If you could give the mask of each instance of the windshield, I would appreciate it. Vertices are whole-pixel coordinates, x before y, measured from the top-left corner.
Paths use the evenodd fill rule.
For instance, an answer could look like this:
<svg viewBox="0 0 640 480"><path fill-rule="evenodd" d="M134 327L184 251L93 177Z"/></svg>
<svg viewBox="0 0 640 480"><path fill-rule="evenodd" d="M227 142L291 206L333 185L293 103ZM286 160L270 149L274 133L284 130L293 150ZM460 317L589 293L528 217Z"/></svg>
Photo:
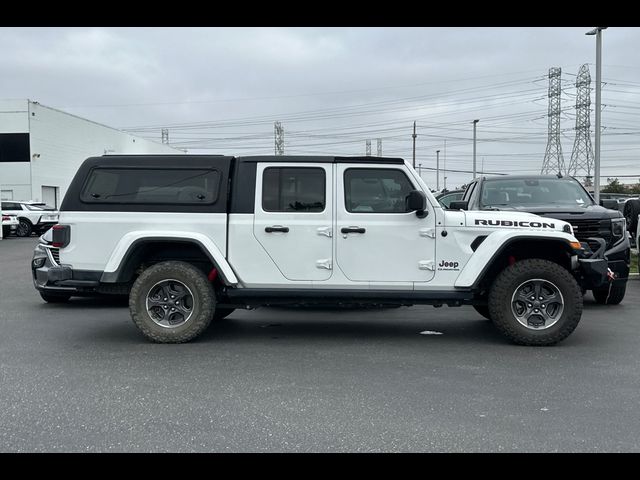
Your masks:
<svg viewBox="0 0 640 480"><path fill-rule="evenodd" d="M549 179L516 179L493 180L485 182L480 202L483 207L498 206L561 205L582 206L592 205L593 201L586 191L575 180L549 178Z"/></svg>
<svg viewBox="0 0 640 480"><path fill-rule="evenodd" d="M53 211L56 209L55 208L45 204L25 204L26 208L29 210L37 210L39 211L44 210L49 211Z"/></svg>

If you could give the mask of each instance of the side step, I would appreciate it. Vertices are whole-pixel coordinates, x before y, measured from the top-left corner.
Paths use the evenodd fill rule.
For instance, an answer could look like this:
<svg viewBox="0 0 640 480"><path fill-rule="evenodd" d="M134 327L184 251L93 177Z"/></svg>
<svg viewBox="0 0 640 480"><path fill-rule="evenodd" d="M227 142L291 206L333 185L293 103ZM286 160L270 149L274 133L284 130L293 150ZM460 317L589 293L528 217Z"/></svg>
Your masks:
<svg viewBox="0 0 640 480"><path fill-rule="evenodd" d="M226 298L221 299L221 304L248 305L252 306L283 305L326 305L359 304L365 305L380 304L391 304L408 305L421 304L459 306L465 304L471 304L474 297L470 290L442 291L409 291L387 290L362 290L302 289L246 289L229 289L225 291Z"/></svg>

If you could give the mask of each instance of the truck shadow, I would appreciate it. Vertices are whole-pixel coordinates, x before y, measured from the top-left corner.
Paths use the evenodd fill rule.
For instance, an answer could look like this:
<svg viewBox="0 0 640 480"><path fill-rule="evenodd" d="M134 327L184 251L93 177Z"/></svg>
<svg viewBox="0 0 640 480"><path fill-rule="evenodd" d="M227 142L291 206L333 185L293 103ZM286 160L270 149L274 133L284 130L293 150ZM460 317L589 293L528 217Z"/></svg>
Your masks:
<svg viewBox="0 0 640 480"><path fill-rule="evenodd" d="M213 322L202 335L188 344L227 346L255 344L276 348L308 345L325 346L352 344L361 346L370 341L372 345L393 344L400 346L405 342L432 345L492 345L515 346L496 329L491 322L480 316L469 307L450 309L434 309L430 307L392 308L273 308L264 307L256 310L237 310L224 320ZM43 308L60 311L67 310L79 313L89 311L106 310L107 316L104 320L87 326L92 320L82 317L82 335L86 341L143 345L155 345L141 334L130 320L126 298L111 297L98 299L76 298L66 304L43 304ZM591 301L587 308L603 309L610 308ZM575 333L559 345L573 344Z"/></svg>

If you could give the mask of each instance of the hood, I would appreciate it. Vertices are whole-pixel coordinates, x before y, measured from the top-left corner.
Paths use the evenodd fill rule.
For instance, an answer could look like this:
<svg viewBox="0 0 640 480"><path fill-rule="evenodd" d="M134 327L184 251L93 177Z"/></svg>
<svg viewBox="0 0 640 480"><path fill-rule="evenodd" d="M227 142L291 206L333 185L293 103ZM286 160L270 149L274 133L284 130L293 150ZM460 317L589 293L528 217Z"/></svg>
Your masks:
<svg viewBox="0 0 640 480"><path fill-rule="evenodd" d="M563 220L554 218L547 218L531 213L518 211L514 209L509 211L464 211L465 223L466 227L483 228L500 228L524 230L528 229L537 230L550 230L570 233L572 229L569 223Z"/></svg>
<svg viewBox="0 0 640 480"><path fill-rule="evenodd" d="M570 205L542 205L538 206L516 205L509 205L492 207L492 209L483 211L520 212L531 213L546 217L561 219L569 221L576 218L583 219L598 219L615 218L623 216L620 211L607 209L598 205L593 204L588 206Z"/></svg>

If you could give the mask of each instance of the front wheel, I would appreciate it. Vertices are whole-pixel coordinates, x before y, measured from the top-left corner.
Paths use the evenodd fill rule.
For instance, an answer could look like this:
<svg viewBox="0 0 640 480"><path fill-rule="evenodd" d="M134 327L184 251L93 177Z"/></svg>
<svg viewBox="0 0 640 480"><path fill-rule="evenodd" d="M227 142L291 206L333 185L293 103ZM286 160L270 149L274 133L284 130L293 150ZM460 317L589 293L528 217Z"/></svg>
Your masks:
<svg viewBox="0 0 640 480"><path fill-rule="evenodd" d="M489 312L494 324L506 336L514 342L521 345L534 345L543 346L556 344L570 335L577 326L581 317L583 305L582 292L574 277L563 267L551 261L540 259L527 259L515 263L504 269L495 280L489 295Z"/></svg>
<svg viewBox="0 0 640 480"><path fill-rule="evenodd" d="M617 305L623 300L626 293L627 282L622 282L620 283L613 283L605 287L599 288L592 291L594 297L597 303L608 305Z"/></svg>
<svg viewBox="0 0 640 480"><path fill-rule="evenodd" d="M132 320L144 335L152 341L160 343L181 343L189 341L197 337L209 326L215 310L215 293L205 274L194 266L185 262L175 261L166 261L155 264L143 271L133 284L129 297L129 304Z"/></svg>

